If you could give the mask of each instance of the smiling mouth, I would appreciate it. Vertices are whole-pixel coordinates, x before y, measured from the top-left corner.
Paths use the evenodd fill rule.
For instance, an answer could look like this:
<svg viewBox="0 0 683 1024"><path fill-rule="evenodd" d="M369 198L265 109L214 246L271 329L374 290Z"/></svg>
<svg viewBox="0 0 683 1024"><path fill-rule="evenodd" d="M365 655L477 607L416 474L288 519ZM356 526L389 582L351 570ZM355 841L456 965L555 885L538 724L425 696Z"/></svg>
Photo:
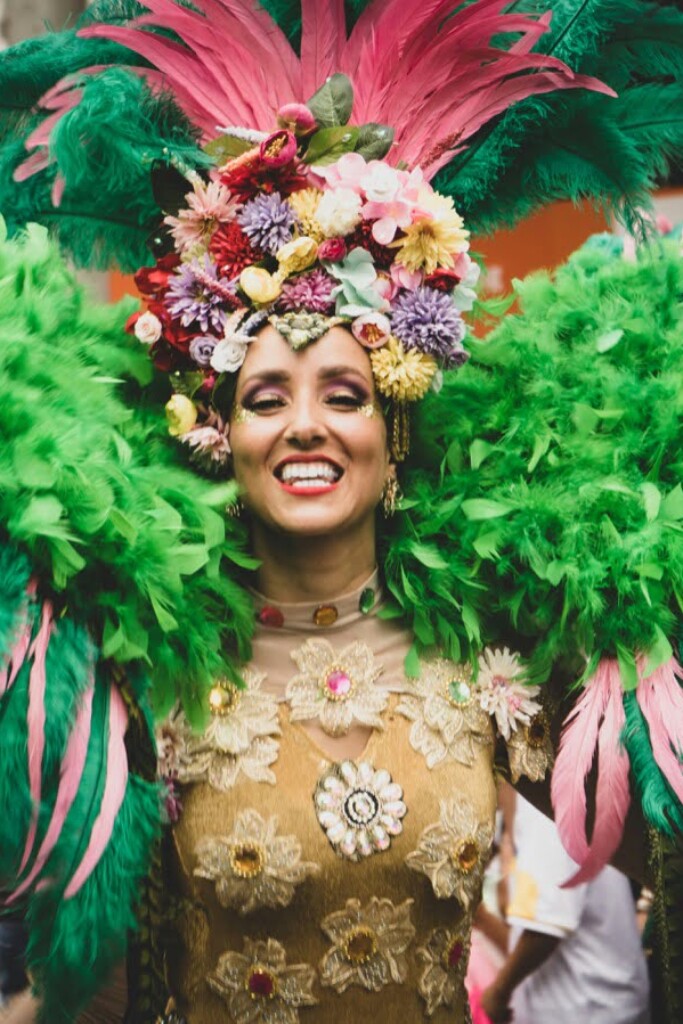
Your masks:
<svg viewBox="0 0 683 1024"><path fill-rule="evenodd" d="M321 493L336 487L343 474L343 470L335 464L326 460L297 462L292 460L281 464L275 469L275 475L283 488L291 493Z"/></svg>

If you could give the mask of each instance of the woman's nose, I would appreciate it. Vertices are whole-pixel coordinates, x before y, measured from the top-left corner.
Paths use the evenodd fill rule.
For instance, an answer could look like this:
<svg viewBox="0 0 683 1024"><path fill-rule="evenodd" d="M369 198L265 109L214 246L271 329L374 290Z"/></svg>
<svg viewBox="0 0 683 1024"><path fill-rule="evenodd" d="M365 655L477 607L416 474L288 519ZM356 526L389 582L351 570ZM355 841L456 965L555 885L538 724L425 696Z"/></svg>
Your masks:
<svg viewBox="0 0 683 1024"><path fill-rule="evenodd" d="M292 403L290 419L285 432L285 439L291 444L297 447L310 447L323 441L327 435L327 429L324 422L323 410L313 396L301 395Z"/></svg>

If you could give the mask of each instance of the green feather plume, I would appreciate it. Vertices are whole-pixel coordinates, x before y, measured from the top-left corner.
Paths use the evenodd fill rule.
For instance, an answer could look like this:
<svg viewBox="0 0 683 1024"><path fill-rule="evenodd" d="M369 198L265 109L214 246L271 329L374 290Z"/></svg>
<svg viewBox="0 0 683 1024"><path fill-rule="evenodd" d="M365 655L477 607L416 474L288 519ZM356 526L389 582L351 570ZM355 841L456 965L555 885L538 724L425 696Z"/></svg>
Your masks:
<svg viewBox="0 0 683 1024"><path fill-rule="evenodd" d="M146 351L122 331L131 303L109 308L88 304L42 228L33 226L19 243L0 242L0 314L4 323L0 357L0 520L5 540L29 555L44 593L90 630L106 656L122 663L140 663L149 669L159 711L180 696L194 721L203 714L205 690L219 674L238 675L234 664L248 655L252 623L251 601L233 578L235 565L248 565L243 525L225 518L222 511L235 492L232 485L213 486L186 467L158 412L144 411L139 385L149 383L151 370ZM168 383L159 380L155 395L162 400Z"/></svg>
<svg viewBox="0 0 683 1024"><path fill-rule="evenodd" d="M654 758L650 741L648 726L640 710L635 694L631 692L624 694L624 705L626 717L626 724L623 736L623 742L630 760L632 775L644 815L651 826L659 832L672 838L677 834L683 834L683 809L662 774Z"/></svg>

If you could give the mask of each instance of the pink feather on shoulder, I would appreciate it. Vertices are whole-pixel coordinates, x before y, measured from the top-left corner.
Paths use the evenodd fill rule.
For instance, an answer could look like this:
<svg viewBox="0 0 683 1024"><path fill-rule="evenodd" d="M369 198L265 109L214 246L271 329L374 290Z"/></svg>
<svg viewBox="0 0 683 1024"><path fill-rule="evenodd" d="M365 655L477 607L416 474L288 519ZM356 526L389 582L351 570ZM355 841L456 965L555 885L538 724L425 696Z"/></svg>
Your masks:
<svg viewBox="0 0 683 1024"><path fill-rule="evenodd" d="M585 783L593 763L601 721L608 703L612 679L615 674L618 680L618 662L604 659L599 663L594 675L588 682L583 693L565 723L551 780L551 795L555 820L562 842L570 856L579 864L583 863L588 854L588 844L586 831L586 816L587 812Z"/></svg>

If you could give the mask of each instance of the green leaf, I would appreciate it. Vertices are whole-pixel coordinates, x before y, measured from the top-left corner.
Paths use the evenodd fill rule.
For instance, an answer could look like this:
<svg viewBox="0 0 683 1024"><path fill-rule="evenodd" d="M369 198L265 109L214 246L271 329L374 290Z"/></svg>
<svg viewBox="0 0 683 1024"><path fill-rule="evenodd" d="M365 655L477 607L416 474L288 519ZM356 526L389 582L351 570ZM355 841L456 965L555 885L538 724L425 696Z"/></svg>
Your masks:
<svg viewBox="0 0 683 1024"><path fill-rule="evenodd" d="M662 503L662 516L667 519L676 520L683 519L683 490L679 483L674 489L667 494Z"/></svg>
<svg viewBox="0 0 683 1024"><path fill-rule="evenodd" d="M358 136L358 129L354 127L340 126L321 129L312 137L304 158L306 163L311 164L325 165L334 162L342 155L353 150Z"/></svg>
<svg viewBox="0 0 683 1024"><path fill-rule="evenodd" d="M655 485L646 481L640 486L643 494L643 501L647 520L652 523L657 517L660 510L662 498L661 493Z"/></svg>
<svg viewBox="0 0 683 1024"><path fill-rule="evenodd" d="M656 563L642 563L634 567L635 571L642 577L659 581L663 578L664 572L663 567Z"/></svg>
<svg viewBox="0 0 683 1024"><path fill-rule="evenodd" d="M208 562L208 553L204 544L185 544L169 549L169 553L172 557L173 568L182 575L192 575L200 570Z"/></svg>
<svg viewBox="0 0 683 1024"><path fill-rule="evenodd" d="M414 557L422 564L429 568L440 570L448 569L448 563L439 552L435 546L415 542L410 545L410 550Z"/></svg>
<svg viewBox="0 0 683 1024"><path fill-rule="evenodd" d="M620 671L622 686L626 692L636 689L639 680L634 653L621 645L617 645L617 657Z"/></svg>
<svg viewBox="0 0 683 1024"><path fill-rule="evenodd" d="M204 148L205 152L212 158L217 166L221 166L230 160L246 152L250 149L252 144L245 140L229 135L225 134L212 139Z"/></svg>
<svg viewBox="0 0 683 1024"><path fill-rule="evenodd" d="M551 439L550 433L535 437L534 445L531 458L527 466L528 473L532 473L542 458L546 453L549 447Z"/></svg>
<svg viewBox="0 0 683 1024"><path fill-rule="evenodd" d="M348 77L340 73L336 73L328 78L306 103L321 128L325 128L346 125L351 115L354 100L353 87Z"/></svg>
<svg viewBox="0 0 683 1024"><path fill-rule="evenodd" d="M475 521L491 519L507 515L513 510L514 506L510 504L488 499L470 499L463 501L461 508L466 517L471 521Z"/></svg>
<svg viewBox="0 0 683 1024"><path fill-rule="evenodd" d="M355 151L359 153L368 161L375 159L380 160L389 152L394 139L394 130L388 126L370 122L359 127L355 147Z"/></svg>
<svg viewBox="0 0 683 1024"><path fill-rule="evenodd" d="M665 634L659 626L655 626L655 640L653 644L647 652L647 661L643 673L643 677L646 678L656 670L672 658L673 654L672 646Z"/></svg>
<svg viewBox="0 0 683 1024"><path fill-rule="evenodd" d="M604 353L615 347L623 337L624 333L623 329L615 329L601 335L596 342L596 349L598 353Z"/></svg>
<svg viewBox="0 0 683 1024"><path fill-rule="evenodd" d="M404 668L406 676L410 678L419 678L420 674L420 661L418 651L415 644L412 644L405 657L404 662Z"/></svg>
<svg viewBox="0 0 683 1024"><path fill-rule="evenodd" d="M481 534L474 540L473 545L475 552L483 559L489 559L493 560L497 559L499 554L498 547L501 537L501 530L493 530Z"/></svg>
<svg viewBox="0 0 683 1024"><path fill-rule="evenodd" d="M495 450L496 446L482 439L475 439L470 446L469 453L471 468L475 470L479 468L486 458Z"/></svg>

